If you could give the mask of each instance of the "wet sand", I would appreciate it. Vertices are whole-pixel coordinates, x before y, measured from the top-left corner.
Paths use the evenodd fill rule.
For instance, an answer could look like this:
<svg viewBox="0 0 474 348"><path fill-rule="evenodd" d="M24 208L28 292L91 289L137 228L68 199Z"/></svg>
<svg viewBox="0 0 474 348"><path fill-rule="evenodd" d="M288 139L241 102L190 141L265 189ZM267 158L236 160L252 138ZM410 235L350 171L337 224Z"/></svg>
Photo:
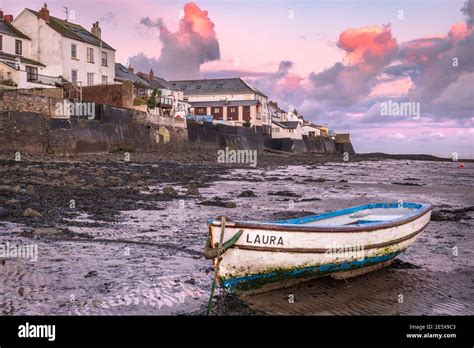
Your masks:
<svg viewBox="0 0 474 348"><path fill-rule="evenodd" d="M68 161L53 159L31 159L20 162L0 160L0 244L21 245L35 244L38 249L38 259L34 262L25 258L0 258L0 315L66 314L75 315L119 315L202 314L207 303L213 272L211 262L202 258L202 249L206 238L208 218L225 214L234 219L270 220L322 212L370 202L403 200L432 203L435 207L430 225L411 248L401 255L393 265L373 273L346 280L320 278L292 287L239 300L218 290L215 298L214 313L224 315L249 314L432 314L474 314L474 239L473 232L474 198L472 194L474 181L474 164L468 163L460 170L457 163L403 159L360 160L347 162L325 161L323 157L301 158L296 166L294 158L271 156L259 159L259 168L218 165L211 154L194 154L175 162L168 156L132 155L132 162L126 162L117 154L108 156L91 156ZM37 210L43 217L22 217L26 208Z"/></svg>

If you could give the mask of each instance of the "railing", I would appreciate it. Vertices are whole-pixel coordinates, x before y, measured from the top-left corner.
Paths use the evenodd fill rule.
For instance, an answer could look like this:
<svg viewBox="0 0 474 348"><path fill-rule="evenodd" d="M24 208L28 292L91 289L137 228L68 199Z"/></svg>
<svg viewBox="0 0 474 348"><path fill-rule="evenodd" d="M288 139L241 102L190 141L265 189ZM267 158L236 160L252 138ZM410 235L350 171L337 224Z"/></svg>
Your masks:
<svg viewBox="0 0 474 348"><path fill-rule="evenodd" d="M43 75L34 75L34 77L28 77L27 80L28 82L41 84L46 85L55 86L62 83L62 81L60 77L56 77Z"/></svg>

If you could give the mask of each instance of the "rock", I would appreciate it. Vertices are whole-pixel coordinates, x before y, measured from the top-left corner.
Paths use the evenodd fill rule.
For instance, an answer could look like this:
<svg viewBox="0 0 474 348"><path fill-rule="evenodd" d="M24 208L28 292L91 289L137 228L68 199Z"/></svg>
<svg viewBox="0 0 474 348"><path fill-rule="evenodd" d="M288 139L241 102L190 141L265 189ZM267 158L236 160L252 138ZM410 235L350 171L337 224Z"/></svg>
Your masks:
<svg viewBox="0 0 474 348"><path fill-rule="evenodd" d="M33 185L28 185L25 192L26 192L26 194L34 196L35 194L36 196L36 193Z"/></svg>
<svg viewBox="0 0 474 348"><path fill-rule="evenodd" d="M66 175L68 176L64 176L64 180L66 184L70 185L74 185L77 184L78 178L78 177L70 175Z"/></svg>
<svg viewBox="0 0 474 348"><path fill-rule="evenodd" d="M301 195L295 193L287 190L282 191L272 192L268 193L268 195L282 196L289 197L301 197Z"/></svg>
<svg viewBox="0 0 474 348"><path fill-rule="evenodd" d="M88 272L85 276L85 278L88 278L93 276L97 276L98 274L98 272L96 271L92 271Z"/></svg>
<svg viewBox="0 0 474 348"><path fill-rule="evenodd" d="M257 197L253 191L251 190L246 190L242 192L241 192L238 197Z"/></svg>
<svg viewBox="0 0 474 348"><path fill-rule="evenodd" d="M19 185L13 186L4 185L0 185L0 192L4 192L19 193L21 192L21 189Z"/></svg>
<svg viewBox="0 0 474 348"><path fill-rule="evenodd" d="M190 183L187 187L187 194L191 196L199 196L200 194L198 187L195 183Z"/></svg>
<svg viewBox="0 0 474 348"><path fill-rule="evenodd" d="M237 207L236 203L232 202L226 202L225 205L226 208L235 208Z"/></svg>
<svg viewBox="0 0 474 348"><path fill-rule="evenodd" d="M28 208L23 211L22 216L27 217L43 217L43 215L37 211L31 208Z"/></svg>
<svg viewBox="0 0 474 348"><path fill-rule="evenodd" d="M176 197L178 196L178 192L172 187L170 186L166 186L163 189L163 193L167 196L172 197Z"/></svg>
<svg viewBox="0 0 474 348"><path fill-rule="evenodd" d="M20 201L15 199L11 199L4 202L5 205L14 206L20 203Z"/></svg>
<svg viewBox="0 0 474 348"><path fill-rule="evenodd" d="M116 186L121 184L122 183L122 179L118 177L111 176L107 176L109 177L106 177L105 181L108 186Z"/></svg>
<svg viewBox="0 0 474 348"><path fill-rule="evenodd" d="M57 228L38 228L33 231L33 235L37 236L46 237L50 237L64 235L65 233L65 231Z"/></svg>

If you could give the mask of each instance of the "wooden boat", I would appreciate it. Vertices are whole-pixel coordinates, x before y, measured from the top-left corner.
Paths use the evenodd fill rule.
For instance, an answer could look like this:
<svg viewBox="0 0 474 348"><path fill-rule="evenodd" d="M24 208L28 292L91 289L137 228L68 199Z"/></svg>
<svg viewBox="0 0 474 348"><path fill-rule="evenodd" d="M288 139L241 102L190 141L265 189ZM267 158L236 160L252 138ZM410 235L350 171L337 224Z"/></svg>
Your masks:
<svg viewBox="0 0 474 348"><path fill-rule="evenodd" d="M369 272L387 265L398 255L413 244L427 226L430 220L432 206L427 204L411 203L373 203L311 216L270 222L244 221L232 221L222 217L208 221L209 235L205 250L205 257L214 259L217 279L227 292L239 294L251 294L287 286L316 277L330 275L336 278L346 278Z"/></svg>

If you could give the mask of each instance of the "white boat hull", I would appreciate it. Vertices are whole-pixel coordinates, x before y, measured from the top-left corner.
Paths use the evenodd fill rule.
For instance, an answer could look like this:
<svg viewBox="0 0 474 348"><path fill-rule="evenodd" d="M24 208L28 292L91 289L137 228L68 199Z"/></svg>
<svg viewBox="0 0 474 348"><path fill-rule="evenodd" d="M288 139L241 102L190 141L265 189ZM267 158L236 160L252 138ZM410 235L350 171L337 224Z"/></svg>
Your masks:
<svg viewBox="0 0 474 348"><path fill-rule="evenodd" d="M387 263L415 242L430 221L431 208L424 213L409 221L384 228L362 230L358 227L356 231L338 231L338 229L318 231L296 231L289 227L286 230L284 225L277 230L270 230L264 226L260 228L240 226L232 226L232 222L226 224L223 240L225 242L231 239L237 232L242 231L242 235L232 247L226 250L221 259L218 272L219 281L224 289L233 293L256 292L295 283L295 281L305 280L338 272L346 272L364 268L371 270L373 265L381 263ZM210 237L212 245L220 240L221 226L217 224L210 224Z"/></svg>

